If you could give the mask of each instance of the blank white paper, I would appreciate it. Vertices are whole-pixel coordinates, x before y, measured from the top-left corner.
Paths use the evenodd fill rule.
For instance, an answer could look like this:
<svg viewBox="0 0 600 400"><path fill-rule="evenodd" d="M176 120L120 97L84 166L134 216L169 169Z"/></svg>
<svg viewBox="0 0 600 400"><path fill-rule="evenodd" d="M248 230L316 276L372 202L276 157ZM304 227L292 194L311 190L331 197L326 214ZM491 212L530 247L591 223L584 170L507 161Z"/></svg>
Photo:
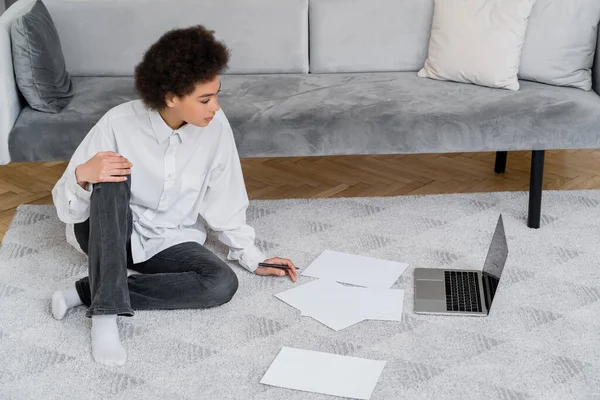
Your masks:
<svg viewBox="0 0 600 400"><path fill-rule="evenodd" d="M395 282L398 278L407 268L408 264L338 252L336 251L326 250L310 264L302 274L304 276L333 280L339 282L347 283L364 287L389 289Z"/></svg>
<svg viewBox="0 0 600 400"><path fill-rule="evenodd" d="M335 281L325 280L317 280L275 295L276 297L302 312L302 315L309 316L322 323L335 331L341 330L364 320L370 316L383 311L381 307L386 307L385 302L370 298L375 296L357 296Z"/></svg>
<svg viewBox="0 0 600 400"><path fill-rule="evenodd" d="M387 290L373 289L354 287L347 287L339 285L327 296L322 296L325 300L321 302L318 307L311 309L303 309L304 314L309 316L329 327L335 331L338 331L382 313L386 311L390 306L390 296Z"/></svg>
<svg viewBox="0 0 600 400"><path fill-rule="evenodd" d="M374 316L367 318L372 320L389 321L401 321L402 319L403 306L404 296L404 290L394 289L388 289L387 293L389 305L386 310L381 312Z"/></svg>
<svg viewBox="0 0 600 400"><path fill-rule="evenodd" d="M281 293L275 294L276 297L293 307L303 312L307 312L310 310L320 307L323 303L328 301L335 296L336 289L342 286L333 280L319 279L290 289Z"/></svg>
<svg viewBox="0 0 600 400"><path fill-rule="evenodd" d="M350 398L369 400L385 366L386 361L371 360L359 358L285 347L283 347L261 380L262 384L310 392Z"/></svg>
<svg viewBox="0 0 600 400"><path fill-rule="evenodd" d="M324 305L314 311L302 310L301 316L309 316L337 331L367 319L371 320L388 321L401 321L402 317L404 296L404 291L397 289L377 289L354 287L342 287L345 292L343 295L337 295L341 302L331 307ZM354 307L354 311L344 309L345 304L350 307Z"/></svg>
<svg viewBox="0 0 600 400"><path fill-rule="evenodd" d="M275 295L276 297L301 311L301 316L309 316L336 331L343 329L367 319L395 321L401 321L404 291L393 289L378 289L344 286L336 282L328 280L318 280L297 287Z"/></svg>

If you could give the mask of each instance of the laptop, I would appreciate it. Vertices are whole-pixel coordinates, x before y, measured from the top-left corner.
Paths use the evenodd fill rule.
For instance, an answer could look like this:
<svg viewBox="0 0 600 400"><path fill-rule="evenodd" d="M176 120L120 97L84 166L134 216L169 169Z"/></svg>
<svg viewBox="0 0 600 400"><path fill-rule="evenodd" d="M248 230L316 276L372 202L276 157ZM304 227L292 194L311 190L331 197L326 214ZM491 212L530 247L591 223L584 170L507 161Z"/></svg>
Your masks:
<svg viewBox="0 0 600 400"><path fill-rule="evenodd" d="M417 314L434 314L480 316L487 316L490 311L491 305L505 265L508 254L508 250L502 217L500 214L491 242L482 271L474 270L448 270L428 268L418 268L414 269L415 292L414 307Z"/></svg>

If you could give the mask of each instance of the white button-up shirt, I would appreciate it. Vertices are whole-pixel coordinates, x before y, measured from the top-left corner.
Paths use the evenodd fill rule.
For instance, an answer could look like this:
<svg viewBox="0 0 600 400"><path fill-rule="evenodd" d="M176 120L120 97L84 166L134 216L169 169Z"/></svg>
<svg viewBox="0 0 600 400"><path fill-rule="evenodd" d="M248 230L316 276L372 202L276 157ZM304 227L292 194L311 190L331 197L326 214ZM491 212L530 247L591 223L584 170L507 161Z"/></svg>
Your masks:
<svg viewBox="0 0 600 400"><path fill-rule="evenodd" d="M166 124L158 112L147 109L139 99L117 106L105 114L83 140L73 155L63 175L53 189L52 193L59 219L67 224L67 240L78 249L73 233L73 224L82 222L89 218L92 184L85 189L76 183L75 168L102 151L113 151L132 161L130 206L133 217L131 247L134 264L145 261L161 251L177 244L190 241L204 244L206 237L205 223L218 234L219 240L229 247L228 259L237 261L252 273L266 257L255 245L255 232L246 222L246 210L249 204L238 153L231 128L223 111L219 110L212 121L204 128L187 124L175 131Z"/></svg>

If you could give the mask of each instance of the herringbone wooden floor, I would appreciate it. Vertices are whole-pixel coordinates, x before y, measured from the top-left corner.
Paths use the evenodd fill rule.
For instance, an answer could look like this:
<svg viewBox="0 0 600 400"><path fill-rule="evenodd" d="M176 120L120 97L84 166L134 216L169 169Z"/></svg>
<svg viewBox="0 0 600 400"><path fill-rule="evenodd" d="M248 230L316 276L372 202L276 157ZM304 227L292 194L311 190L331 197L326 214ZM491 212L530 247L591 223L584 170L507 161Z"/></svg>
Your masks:
<svg viewBox="0 0 600 400"><path fill-rule="evenodd" d="M407 155L347 156L328 157L243 159L242 163L249 197L255 199L385 196L471 192L512 191L527 191L529 183L530 152L510 152L508 158L506 173L497 175L493 171L495 153L474 153ZM0 167L0 240L4 235L19 204L52 204L51 190L64 171L66 162L47 162L43 163L13 163ZM546 155L544 182L544 190L600 189L600 150L580 150L576 151L548 151Z"/></svg>

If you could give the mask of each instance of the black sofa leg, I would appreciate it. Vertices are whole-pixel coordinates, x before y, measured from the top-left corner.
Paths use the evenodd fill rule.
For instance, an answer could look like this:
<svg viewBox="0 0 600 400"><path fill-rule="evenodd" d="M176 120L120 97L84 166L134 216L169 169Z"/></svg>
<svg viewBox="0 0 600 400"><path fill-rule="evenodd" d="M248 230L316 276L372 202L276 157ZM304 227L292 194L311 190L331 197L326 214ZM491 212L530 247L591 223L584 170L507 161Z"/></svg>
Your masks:
<svg viewBox="0 0 600 400"><path fill-rule="evenodd" d="M532 155L530 177L529 209L528 212L528 227L536 229L540 227L542 192L543 173L544 163L545 151L541 150L533 150Z"/></svg>
<svg viewBox="0 0 600 400"><path fill-rule="evenodd" d="M506 168L507 155L508 151L497 151L496 154L495 167L494 169L495 173L504 173Z"/></svg>

